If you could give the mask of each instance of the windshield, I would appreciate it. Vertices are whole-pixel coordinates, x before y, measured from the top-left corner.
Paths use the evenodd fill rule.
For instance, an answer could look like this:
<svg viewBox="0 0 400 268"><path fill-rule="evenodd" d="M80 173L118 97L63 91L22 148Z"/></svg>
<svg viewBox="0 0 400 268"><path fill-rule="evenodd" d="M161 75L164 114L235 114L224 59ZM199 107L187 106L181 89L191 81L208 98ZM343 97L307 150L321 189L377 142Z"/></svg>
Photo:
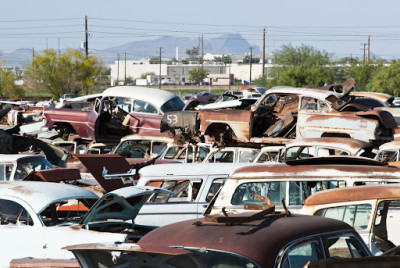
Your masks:
<svg viewBox="0 0 400 268"><path fill-rule="evenodd" d="M183 107L184 109L185 103L177 96L169 100L161 106L161 110L163 113L175 111L182 111Z"/></svg>
<svg viewBox="0 0 400 268"><path fill-rule="evenodd" d="M51 204L40 213L40 217L42 221L45 226L68 225L78 224L82 219L97 200L97 198L87 198L85 199L76 199L64 200Z"/></svg>
<svg viewBox="0 0 400 268"><path fill-rule="evenodd" d="M24 179L27 175L34 171L38 171L50 169L53 169L54 167L46 158L42 157L27 157L19 160L18 159L16 171L14 178L14 180L20 180Z"/></svg>

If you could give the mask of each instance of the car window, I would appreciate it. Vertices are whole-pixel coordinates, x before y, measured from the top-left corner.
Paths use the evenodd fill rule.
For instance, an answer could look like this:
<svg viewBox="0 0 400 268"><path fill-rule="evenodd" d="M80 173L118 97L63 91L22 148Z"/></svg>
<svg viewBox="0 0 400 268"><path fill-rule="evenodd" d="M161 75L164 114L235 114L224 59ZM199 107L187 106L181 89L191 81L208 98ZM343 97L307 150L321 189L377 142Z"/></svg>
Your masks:
<svg viewBox="0 0 400 268"><path fill-rule="evenodd" d="M216 152L215 152L209 157L208 162L213 163L232 163L234 160L234 152L232 151L218 151Z"/></svg>
<svg viewBox="0 0 400 268"><path fill-rule="evenodd" d="M150 141L140 140L139 141L133 140L127 140L121 143L121 144L115 152L115 153L120 155L126 158L144 158L149 157L150 148L151 144Z"/></svg>
<svg viewBox="0 0 400 268"><path fill-rule="evenodd" d="M115 105L120 109L126 112L126 113L130 113L131 109L131 105L132 101L130 98L125 98L117 97L115 101Z"/></svg>
<svg viewBox="0 0 400 268"><path fill-rule="evenodd" d="M314 215L340 220L345 222L353 227L357 230L365 230L368 226L370 216L371 218L372 208L372 204L358 204L360 205L355 205L341 206L322 209L317 211Z"/></svg>
<svg viewBox="0 0 400 268"><path fill-rule="evenodd" d="M24 207L18 203L13 201L4 199L0 199L0 217L1 225L16 224L31 225L32 227L33 223L32 216L28 213Z"/></svg>
<svg viewBox="0 0 400 268"><path fill-rule="evenodd" d="M45 158L43 157L27 157L18 160L17 163L16 174L15 172L14 180L20 180L24 179L27 175L34 171L37 171L51 169L55 167Z"/></svg>
<svg viewBox="0 0 400 268"><path fill-rule="evenodd" d="M328 253L330 258L357 258L361 257L366 256L366 253L359 242L355 237L349 236L342 236L340 237L336 237L328 238L326 241L325 245L327 248Z"/></svg>
<svg viewBox="0 0 400 268"><path fill-rule="evenodd" d="M153 142L152 149L152 154L158 154L156 155L160 154L167 144L166 142Z"/></svg>
<svg viewBox="0 0 400 268"><path fill-rule="evenodd" d="M312 194L321 190L340 187L344 187L345 183L341 181L289 181L289 196L286 196L286 192L287 182L283 181L255 182L244 183L239 185L232 196L231 205L254 204L267 204L262 201L264 196L268 198L276 205L280 205L283 198L291 205L302 205L303 201Z"/></svg>
<svg viewBox="0 0 400 268"><path fill-rule="evenodd" d="M314 157L315 155L315 151L314 147L308 146L295 146L287 148L286 153L286 160L291 160L307 158Z"/></svg>
<svg viewBox="0 0 400 268"><path fill-rule="evenodd" d="M319 146L317 155L320 156L324 156L341 155L349 155L349 153L343 150L339 149L332 148L326 147L320 147Z"/></svg>
<svg viewBox="0 0 400 268"><path fill-rule="evenodd" d="M375 235L376 239L377 247L385 251L390 248L395 244L398 245L400 240L400 235L398 232L398 223L400 220L400 213L399 215L400 207L400 200L386 200L380 202L377 209L376 217L373 231Z"/></svg>
<svg viewBox="0 0 400 268"><path fill-rule="evenodd" d="M174 195L166 193L156 193L152 195L148 202L151 203L165 203L186 202L190 202L194 201L197 197L200 188L202 184L202 179L192 179L190 180L153 180L148 182L145 186L152 186L157 187L171 191L175 194Z"/></svg>
<svg viewBox="0 0 400 268"><path fill-rule="evenodd" d="M206 202L210 202L215 195L222 186L224 183L226 179L222 178L216 178L218 179L214 179L208 191L206 198Z"/></svg>
<svg viewBox="0 0 400 268"><path fill-rule="evenodd" d="M151 104L147 102L139 100L134 100L133 105L133 112L147 113L154 114L158 114L158 110Z"/></svg>
<svg viewBox="0 0 400 268"><path fill-rule="evenodd" d="M249 162L258 154L259 150L254 149L254 150L239 151L239 157L238 162L242 163L243 162Z"/></svg>
<svg viewBox="0 0 400 268"><path fill-rule="evenodd" d="M254 182L250 183L244 183L238 186L235 191L232 197L231 201L232 205L253 204L267 204L264 202L262 197L266 197L274 203L276 204L280 204L283 197L285 197L286 189L286 182Z"/></svg>
<svg viewBox="0 0 400 268"><path fill-rule="evenodd" d="M185 103L177 96L169 100L160 107L162 108L160 108L163 113L175 111L182 111L183 107L184 109Z"/></svg>
<svg viewBox="0 0 400 268"><path fill-rule="evenodd" d="M0 181L9 181L11 176L12 171L14 166L13 164L4 164L0 165Z"/></svg>
<svg viewBox="0 0 400 268"><path fill-rule="evenodd" d="M174 147L170 147L166 152L163 158L166 159L175 159L175 158L179 152L182 148L181 147L173 146Z"/></svg>
<svg viewBox="0 0 400 268"><path fill-rule="evenodd" d="M316 241L310 241L295 246L289 249L282 261L283 265L281 266L284 268L302 268L308 261L322 259L323 255L319 252L319 243Z"/></svg>
<svg viewBox="0 0 400 268"><path fill-rule="evenodd" d="M398 153L398 151L393 151L388 150L384 151L380 151L376 157L376 160L383 162L387 162L396 161Z"/></svg>

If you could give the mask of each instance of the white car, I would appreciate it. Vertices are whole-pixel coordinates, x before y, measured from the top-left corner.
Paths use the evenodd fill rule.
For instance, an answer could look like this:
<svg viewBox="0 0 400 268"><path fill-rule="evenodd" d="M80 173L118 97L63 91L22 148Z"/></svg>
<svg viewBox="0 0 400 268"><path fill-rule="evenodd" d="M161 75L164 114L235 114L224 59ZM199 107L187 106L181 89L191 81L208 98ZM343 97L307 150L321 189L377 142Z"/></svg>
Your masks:
<svg viewBox="0 0 400 268"><path fill-rule="evenodd" d="M50 169L53 169L54 167L45 157L40 155L18 154L0 154L0 181L6 181L21 180L25 178L29 174L34 171L38 171Z"/></svg>
<svg viewBox="0 0 400 268"><path fill-rule="evenodd" d="M140 207L155 191L155 187L129 187L108 193L99 200L97 195L92 192L81 187L63 184L45 182L16 181L12 182L0 182L0 209L1 213L0 232L2 239L0 250L2 257L0 261L0 267L8 267L12 259L29 257L38 258L65 259L73 258L73 254L61 248L78 243L120 242L137 240L136 234L132 233L134 219Z"/></svg>

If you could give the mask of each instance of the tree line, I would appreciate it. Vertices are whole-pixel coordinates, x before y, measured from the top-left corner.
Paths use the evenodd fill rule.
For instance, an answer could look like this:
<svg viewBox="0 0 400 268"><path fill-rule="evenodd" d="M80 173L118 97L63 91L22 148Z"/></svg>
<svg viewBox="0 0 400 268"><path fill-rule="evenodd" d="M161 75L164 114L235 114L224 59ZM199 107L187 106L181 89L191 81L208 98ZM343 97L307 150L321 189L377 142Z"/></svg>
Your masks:
<svg viewBox="0 0 400 268"><path fill-rule="evenodd" d="M274 66L263 76L257 77L254 83L269 88L275 86L318 87L328 84L340 83L351 77L355 79L357 91L371 91L380 92L396 96L400 96L400 60L387 61L378 59L373 59L366 62L361 62L356 59L344 58L339 60L335 59L333 54L307 45L295 47L291 45L284 45L274 56ZM23 97L27 91L39 88L45 89L48 94L55 98L77 89L83 94L88 94L90 88L99 87L99 77L106 74L107 69L102 61L93 55L86 57L82 51L69 49L60 54L55 50L49 49L34 57L31 63L25 65L23 75L24 83L23 87L15 84L16 76L10 69L0 69L0 95L12 98ZM194 81L200 81L206 77L207 73L201 66L190 71L189 78ZM215 57L215 61L231 63L230 56Z"/></svg>

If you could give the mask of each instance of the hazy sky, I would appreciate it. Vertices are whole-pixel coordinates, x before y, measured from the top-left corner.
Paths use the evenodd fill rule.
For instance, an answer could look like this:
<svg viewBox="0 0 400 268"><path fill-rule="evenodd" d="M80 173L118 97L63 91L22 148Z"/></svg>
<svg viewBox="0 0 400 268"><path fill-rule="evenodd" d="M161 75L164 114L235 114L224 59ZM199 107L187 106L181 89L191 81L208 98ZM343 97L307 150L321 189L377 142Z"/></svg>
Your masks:
<svg viewBox="0 0 400 268"><path fill-rule="evenodd" d="M90 35L89 46L90 50L100 50L137 40L158 38L162 36L185 36L197 39L202 34L205 40L229 33L240 33L254 45L262 46L262 28L267 28L267 52L277 49L283 44L299 45L303 43L334 53L337 57L354 56L362 57L364 44L371 34L371 53L388 58L400 58L400 0L329 0L301 0L221 1L215 0L189 1L177 0L163 1L79 0L62 1L58 0L27 0L11 1L3 0L1 4L0 17L0 52L10 52L17 48L34 48L39 50L47 48L62 49L67 47L78 48L84 39L84 18L87 14Z"/></svg>

